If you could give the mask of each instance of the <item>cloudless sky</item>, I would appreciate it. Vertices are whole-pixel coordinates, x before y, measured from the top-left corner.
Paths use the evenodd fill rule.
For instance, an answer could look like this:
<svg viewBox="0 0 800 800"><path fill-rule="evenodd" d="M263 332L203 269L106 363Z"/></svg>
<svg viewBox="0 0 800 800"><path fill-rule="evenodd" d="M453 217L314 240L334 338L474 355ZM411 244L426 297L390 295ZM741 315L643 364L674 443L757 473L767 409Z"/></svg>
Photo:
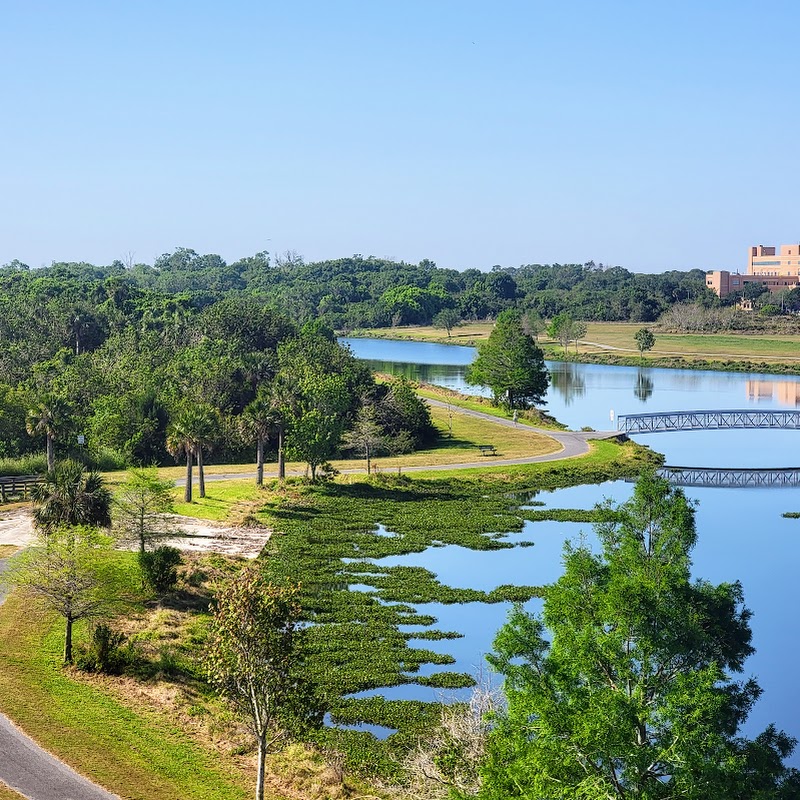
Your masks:
<svg viewBox="0 0 800 800"><path fill-rule="evenodd" d="M261 251L297 250L309 261L361 253L458 268L593 260L646 272L696 267L744 269L748 245L800 242L798 187L800 159L800 3L724 0L528 1L412 0L170 1L7 0L0 4L0 265L16 258L37 267L55 260L83 260L103 264L132 255L144 263L181 245L232 260Z"/></svg>

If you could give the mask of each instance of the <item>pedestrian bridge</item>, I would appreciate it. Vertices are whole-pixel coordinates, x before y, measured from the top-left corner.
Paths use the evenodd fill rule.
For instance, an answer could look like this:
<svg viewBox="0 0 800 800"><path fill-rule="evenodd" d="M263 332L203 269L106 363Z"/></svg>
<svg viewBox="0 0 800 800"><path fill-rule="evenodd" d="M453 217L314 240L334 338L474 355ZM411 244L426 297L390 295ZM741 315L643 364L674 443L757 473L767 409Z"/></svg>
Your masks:
<svg viewBox="0 0 800 800"><path fill-rule="evenodd" d="M693 487L758 488L785 487L800 487L800 467L774 468L735 468L663 466L656 471L658 475L665 478L674 485Z"/></svg>
<svg viewBox="0 0 800 800"><path fill-rule="evenodd" d="M800 410L709 410L662 412L618 415L617 427L620 432L631 434L701 430L742 429L779 429L800 430Z"/></svg>

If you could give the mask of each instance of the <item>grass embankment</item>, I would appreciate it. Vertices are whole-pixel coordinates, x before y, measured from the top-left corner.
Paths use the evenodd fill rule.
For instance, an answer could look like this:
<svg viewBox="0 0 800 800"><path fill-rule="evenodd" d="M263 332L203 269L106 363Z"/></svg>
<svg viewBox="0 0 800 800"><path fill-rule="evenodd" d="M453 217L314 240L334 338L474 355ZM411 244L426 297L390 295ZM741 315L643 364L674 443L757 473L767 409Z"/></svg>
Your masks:
<svg viewBox="0 0 800 800"><path fill-rule="evenodd" d="M521 424L515 428L502 426L458 412L454 397L452 417L444 408L431 408L431 415L440 436L435 445L420 451L392 457L382 456L373 459L373 467L378 471L398 471L409 467L420 468L428 466L467 463L483 460L477 445L492 444L496 449L496 456L484 458L489 468L493 459L511 459L533 457L558 452L562 447L545 434L528 429ZM243 485L216 508L213 502L200 505L203 510L202 514L191 514L191 508L180 502L176 506L177 513L218 520L226 519L233 502L238 506L258 497L255 487ZM207 465L206 472L207 476L255 473L255 464ZM366 472L366 465L364 459L335 459L330 464L340 472ZM468 399L458 400L464 408L472 408L501 417L507 416L500 410ZM159 468L159 476L163 479L179 480L185 476L185 468L177 467ZM287 475L303 475L306 471L304 463L293 462L287 464ZM113 486L125 479L125 473L109 473L107 477ZM265 465L265 476L272 477L276 475L276 466L273 462ZM430 390L425 396L440 397L439 393ZM207 491L214 482L208 481ZM196 485L196 470L193 476ZM452 436L449 435L452 422Z"/></svg>
<svg viewBox="0 0 800 800"><path fill-rule="evenodd" d="M451 344L467 346L474 346L481 341L486 340L494 327L494 322L468 322L451 330L450 336L442 329L431 326L408 326L389 328L380 328L358 329L349 334L356 338L374 338L379 339L420 341L444 344Z"/></svg>
<svg viewBox="0 0 800 800"><path fill-rule="evenodd" d="M0 782L0 800L25 800L24 796L14 791L4 783Z"/></svg>
<svg viewBox="0 0 800 800"><path fill-rule="evenodd" d="M89 778L122 797L134 800L174 800L181 797L202 800L238 800L249 796L248 781L229 761L226 767L218 752L190 741L169 716L143 702L129 703L117 697L109 685L94 684L78 671L62 669L63 619L49 613L32 611L29 600L16 591L0 609L0 709L43 746ZM108 556L113 593L130 598L117 612L127 616L143 610L137 595L138 575L133 554L117 552Z"/></svg>
<svg viewBox="0 0 800 800"><path fill-rule="evenodd" d="M336 483L314 486L295 483L284 489L258 490L246 481L209 482L208 497L185 510L201 517L228 518L261 501L264 507L257 517L276 531L262 563L275 579L302 580L307 611L316 624L311 628L314 672L338 723L372 722L398 730L383 743L364 731L326 729L319 734L319 744L344 753L346 765L386 778L398 775L397 760L438 715L437 704L345 697L359 690L408 682L447 687L471 685L471 676L445 671L453 658L409 645L413 639L447 639L460 634L435 628L435 619L417 614L412 603L522 600L541 592L541 587L498 586L492 593L442 586L428 570L410 567L391 568L352 559L416 552L436 544L455 544L485 550L510 547L503 534L519 530L531 513L518 508L535 490L636 474L653 455L632 443L597 442L583 458L529 466L431 473L430 479L380 475L370 480L345 475ZM196 654L202 649L203 626L191 604L153 610L140 596L133 554L119 553L113 555L118 590L130 599L118 612L151 652L136 668L137 679L91 678L60 666L64 622L49 615L32 614L25 598L15 593L0 610L0 708L45 746L97 782L126 798L155 800L179 798L234 798L248 796L249 774L225 744L212 748L213 735L190 736L194 720L206 720L213 727L218 721L196 673ZM341 786L297 792L298 757L291 753L283 767L287 778L273 777L273 796L316 797L343 796ZM446 669L421 679L418 670L427 662ZM319 774L325 768L318 763L302 768L303 774ZM409 623L425 626L412 635L398 627ZM377 523L383 524L391 535L376 536ZM368 591L349 591L352 584L363 584Z"/></svg>
<svg viewBox="0 0 800 800"><path fill-rule="evenodd" d="M0 544L0 559L8 558L16 552L18 548L14 545Z"/></svg>
<svg viewBox="0 0 800 800"><path fill-rule="evenodd" d="M502 419L513 420L513 413L503 408L493 405L489 399L473 395L467 395L460 392L431 384L421 384L416 390L417 394L424 398L449 403L453 410L462 409L478 412ZM548 430L565 430L567 426L560 423L545 412L538 409L518 411L517 418L519 424ZM450 415L447 409L432 409L436 415L438 428L442 424L439 419L445 424Z"/></svg>

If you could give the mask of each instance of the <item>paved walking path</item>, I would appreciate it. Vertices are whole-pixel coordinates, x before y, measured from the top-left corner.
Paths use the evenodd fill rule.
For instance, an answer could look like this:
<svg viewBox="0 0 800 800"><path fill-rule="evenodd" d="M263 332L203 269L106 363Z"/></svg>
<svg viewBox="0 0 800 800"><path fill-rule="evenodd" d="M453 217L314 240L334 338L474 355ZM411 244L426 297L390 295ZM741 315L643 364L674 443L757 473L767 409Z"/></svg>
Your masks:
<svg viewBox="0 0 800 800"><path fill-rule="evenodd" d="M542 455L507 459L484 456L475 461L418 466L402 466L402 473L415 472L442 471L470 468L519 465L562 460L582 455L589 451L589 441L616 437L620 435L620 431L565 431L537 428L483 412L450 405L453 412L473 417L493 424L537 433L555 440L561 445L561 449L554 452ZM241 479L255 479L256 472L246 472L205 474L205 482ZM426 402L431 406L447 409L449 405L442 401L426 398ZM341 474L357 474L366 472L363 467L340 470ZM305 470L287 470L287 475L305 475ZM265 468L265 478L278 476L275 470L269 470ZM179 486L185 485L185 479L178 479L175 483Z"/></svg>
<svg viewBox="0 0 800 800"><path fill-rule="evenodd" d="M118 796L110 793L87 780L56 758L41 748L6 717L0 714L0 779L10 787L30 800L119 800Z"/></svg>

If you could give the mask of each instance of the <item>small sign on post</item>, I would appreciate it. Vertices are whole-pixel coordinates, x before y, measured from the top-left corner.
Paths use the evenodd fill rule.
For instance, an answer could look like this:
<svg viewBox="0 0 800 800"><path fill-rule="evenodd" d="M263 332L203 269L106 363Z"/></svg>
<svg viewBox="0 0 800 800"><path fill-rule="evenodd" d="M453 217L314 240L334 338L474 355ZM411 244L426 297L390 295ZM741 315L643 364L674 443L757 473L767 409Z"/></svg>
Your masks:
<svg viewBox="0 0 800 800"><path fill-rule="evenodd" d="M85 443L85 435L81 434L80 433L77 437L77 444L83 446Z"/></svg>

